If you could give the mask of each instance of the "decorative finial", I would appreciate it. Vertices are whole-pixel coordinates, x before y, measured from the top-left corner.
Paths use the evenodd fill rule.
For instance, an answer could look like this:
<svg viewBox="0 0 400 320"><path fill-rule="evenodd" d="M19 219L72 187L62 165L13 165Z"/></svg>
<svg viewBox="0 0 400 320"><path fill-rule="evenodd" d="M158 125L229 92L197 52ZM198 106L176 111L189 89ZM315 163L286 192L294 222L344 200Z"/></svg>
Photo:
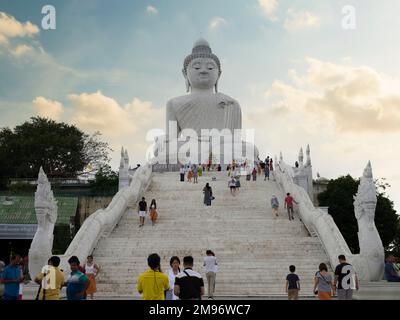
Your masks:
<svg viewBox="0 0 400 320"><path fill-rule="evenodd" d="M373 178L371 162L369 160L366 167L367 168L365 168L363 173L363 177L367 179L371 179Z"/></svg>
<svg viewBox="0 0 400 320"><path fill-rule="evenodd" d="M299 162L302 166L303 162L304 156L303 154L303 150L301 146L299 153Z"/></svg>
<svg viewBox="0 0 400 320"><path fill-rule="evenodd" d="M280 153L280 162L283 162L283 156L281 150Z"/></svg>
<svg viewBox="0 0 400 320"><path fill-rule="evenodd" d="M40 167L38 177L38 184L43 184L48 182L47 176L46 175L41 165Z"/></svg>
<svg viewBox="0 0 400 320"><path fill-rule="evenodd" d="M38 178L37 183L37 189L35 193L35 208L39 207L46 208L53 208L56 202L52 191L50 183L42 167L42 165L39 170Z"/></svg>
<svg viewBox="0 0 400 320"><path fill-rule="evenodd" d="M306 163L309 167L311 164L310 149L309 145L308 143L306 150L307 159Z"/></svg>
<svg viewBox="0 0 400 320"><path fill-rule="evenodd" d="M194 44L193 48L194 48L202 46L209 47L210 49L210 46L207 40L206 40L202 37L200 37Z"/></svg>

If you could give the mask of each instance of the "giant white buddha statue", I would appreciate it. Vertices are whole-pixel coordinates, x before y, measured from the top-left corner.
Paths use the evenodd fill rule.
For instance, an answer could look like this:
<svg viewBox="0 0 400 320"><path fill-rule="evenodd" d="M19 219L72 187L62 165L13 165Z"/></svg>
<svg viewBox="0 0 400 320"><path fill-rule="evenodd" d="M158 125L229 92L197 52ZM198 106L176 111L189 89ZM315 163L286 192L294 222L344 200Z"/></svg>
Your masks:
<svg viewBox="0 0 400 320"><path fill-rule="evenodd" d="M242 129L242 115L240 105L236 100L225 94L218 92L218 82L222 73L220 60L212 51L208 42L204 39L200 39L195 43L191 53L185 58L182 71L186 82L186 88L187 94L170 99L167 103L166 114L166 132L169 140L175 139L186 129L193 129L197 134L199 141L210 138L202 136L202 129L216 130L229 129L233 134L235 129ZM170 121L178 123L176 132L169 132ZM239 141L243 150L251 144L245 142ZM259 153L255 147L255 159L257 159Z"/></svg>

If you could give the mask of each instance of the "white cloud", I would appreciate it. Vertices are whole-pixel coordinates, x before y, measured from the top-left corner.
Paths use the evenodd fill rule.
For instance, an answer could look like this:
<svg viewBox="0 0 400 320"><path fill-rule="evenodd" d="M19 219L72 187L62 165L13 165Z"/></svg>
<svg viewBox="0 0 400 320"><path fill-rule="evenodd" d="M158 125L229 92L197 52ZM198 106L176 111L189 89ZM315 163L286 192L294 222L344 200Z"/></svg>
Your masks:
<svg viewBox="0 0 400 320"><path fill-rule="evenodd" d="M29 22L22 23L16 20L13 16L9 15L4 12L0 12L0 44L8 43L9 38L20 37L27 37L25 36L31 37L38 33L39 33L39 28L35 25L28 21Z"/></svg>
<svg viewBox="0 0 400 320"><path fill-rule="evenodd" d="M18 45L12 52L13 55L18 58L27 54L33 51L34 49L34 48L28 45L22 44L20 45Z"/></svg>
<svg viewBox="0 0 400 320"><path fill-rule="evenodd" d="M150 5L148 5L146 9L147 13L154 15L157 15L159 13L158 9L154 6Z"/></svg>
<svg viewBox="0 0 400 320"><path fill-rule="evenodd" d="M259 5L264 14L266 15L268 19L272 21L276 21L277 19L277 17L275 15L275 11L277 10L278 4L278 0L258 0Z"/></svg>
<svg viewBox="0 0 400 320"><path fill-rule="evenodd" d="M294 84L287 84L280 81L275 81L266 93L268 97L277 97L273 111L281 115L286 113L302 111L321 123L329 123L340 132L350 132L356 134L362 134L366 132L400 132L400 95L395 88L399 86L400 79L396 79L380 73L367 66L356 67L347 65L336 64L329 62L325 62L312 58L306 58L308 69L305 75L299 76L293 69L289 73L293 80Z"/></svg>
<svg viewBox="0 0 400 320"><path fill-rule="evenodd" d="M150 127L155 125L160 122L161 115L160 110L153 107L151 103L135 98L129 103L124 106L120 106L118 102L114 99L105 95L100 91L93 93L72 94L67 97L73 103L73 108L71 121L84 129L94 131L98 130L107 135L114 136L122 136L125 134L133 134L145 128L151 129Z"/></svg>
<svg viewBox="0 0 400 320"><path fill-rule="evenodd" d="M283 151L284 160L291 165L296 161L300 147L310 144L314 174L318 171L322 176L333 178L350 173L354 177L360 177L368 160L372 161L374 177L385 177L392 186L388 193L398 209L400 204L400 181L398 177L398 142L400 138L400 95L398 91L400 84L400 78L391 77L370 67L322 61L314 58L305 58L307 69L303 72L296 68L289 70L289 82L277 78L264 93L268 103L257 106L247 106L243 113L243 128L255 128L256 143L262 155L279 155L279 151Z"/></svg>
<svg viewBox="0 0 400 320"><path fill-rule="evenodd" d="M295 11L295 10L291 8L289 9L288 10L288 16L285 21L284 24L284 28L287 30L291 32L301 29L307 28L318 27L320 24L320 18L308 11Z"/></svg>
<svg viewBox="0 0 400 320"><path fill-rule="evenodd" d="M37 96L33 101L34 108L39 116L52 119L57 121L61 119L61 117L64 112L62 104L60 102L47 99L41 96Z"/></svg>
<svg viewBox="0 0 400 320"><path fill-rule="evenodd" d="M209 25L209 30L216 30L223 26L227 25L227 22L224 18L220 17L214 17L210 20Z"/></svg>
<svg viewBox="0 0 400 320"><path fill-rule="evenodd" d="M131 102L121 105L111 97L105 95L100 91L89 93L72 94L68 95L68 103L63 106L60 102L48 99L42 96L36 97L33 101L34 114L75 125L80 129L89 134L99 131L102 133L102 140L108 143L114 151L111 155L113 159L112 164L115 168L119 162L119 151L122 145L129 150L132 165L138 162L143 163L147 149L151 146L152 141L146 141L146 134L153 129L164 129L165 119L165 110L156 107L150 102L134 97ZM0 110L2 106L0 101Z"/></svg>
<svg viewBox="0 0 400 320"><path fill-rule="evenodd" d="M146 142L146 135L149 130L159 128L164 129L164 110L154 107L151 102L143 101L136 97L129 103L122 106L114 99L104 95L101 91L93 93L72 94L67 97L72 104L69 121L86 132L91 133L99 130L103 135L105 141L109 142L111 147L115 150L113 157L119 160L118 153L122 145L130 150L131 154L142 161L147 150L150 146L152 142Z"/></svg>

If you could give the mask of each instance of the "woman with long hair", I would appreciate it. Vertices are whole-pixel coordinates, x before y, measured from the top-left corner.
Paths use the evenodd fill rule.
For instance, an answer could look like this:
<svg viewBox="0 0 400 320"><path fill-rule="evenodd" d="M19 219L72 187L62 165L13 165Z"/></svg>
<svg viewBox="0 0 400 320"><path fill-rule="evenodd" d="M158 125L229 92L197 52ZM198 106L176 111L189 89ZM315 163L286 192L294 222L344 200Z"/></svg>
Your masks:
<svg viewBox="0 0 400 320"><path fill-rule="evenodd" d="M152 222L152 226L154 226L158 217L156 201L155 199L152 199L150 206L149 212L150 218Z"/></svg>
<svg viewBox="0 0 400 320"><path fill-rule="evenodd" d="M212 189L209 185L209 183L208 182L204 188L203 187L204 199L204 204L208 206L211 206L212 194Z"/></svg>
<svg viewBox="0 0 400 320"><path fill-rule="evenodd" d="M169 280L166 274L162 272L161 267L161 257L156 253L149 255L148 260L147 258L149 268L147 271L140 274L137 281L137 290L142 296L144 300L165 300L165 292L170 289Z"/></svg>
<svg viewBox="0 0 400 320"><path fill-rule="evenodd" d="M180 261L179 257L175 256L172 256L170 260L170 267L171 267L166 273L169 279L170 288L166 293L166 300L178 300L178 297L174 295L173 289L174 289L175 280L176 276L180 273Z"/></svg>
<svg viewBox="0 0 400 320"><path fill-rule="evenodd" d="M188 182L192 182L193 172L191 167L189 167L188 170L187 176L187 180Z"/></svg>

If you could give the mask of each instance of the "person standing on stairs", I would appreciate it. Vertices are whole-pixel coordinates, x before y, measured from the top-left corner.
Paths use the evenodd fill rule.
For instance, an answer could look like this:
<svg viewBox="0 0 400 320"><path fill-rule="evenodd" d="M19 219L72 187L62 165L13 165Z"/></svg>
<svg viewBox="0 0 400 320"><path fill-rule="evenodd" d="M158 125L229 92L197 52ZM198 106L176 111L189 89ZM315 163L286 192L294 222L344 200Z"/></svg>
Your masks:
<svg viewBox="0 0 400 320"><path fill-rule="evenodd" d="M254 181L256 181L257 177L257 171L256 167L254 167L252 173L253 182Z"/></svg>
<svg viewBox="0 0 400 320"><path fill-rule="evenodd" d="M228 187L230 188L230 192L232 196L235 196L236 190L236 181L234 177L232 176L231 180L228 183Z"/></svg>
<svg viewBox="0 0 400 320"><path fill-rule="evenodd" d="M194 164L192 169L193 175L193 183L196 184L198 183L198 167L195 165Z"/></svg>
<svg viewBox="0 0 400 320"><path fill-rule="evenodd" d="M201 298L205 293L204 286L204 282L200 274L192 270L193 268L194 261L192 256L185 256L183 262L184 270L176 277L175 281L174 290L174 294L182 300L201 300Z"/></svg>
<svg viewBox="0 0 400 320"><path fill-rule="evenodd" d="M265 165L269 167L269 165L270 161L269 163L270 158L268 155L267 158L265 160Z"/></svg>
<svg viewBox="0 0 400 320"><path fill-rule="evenodd" d="M212 250L207 250L206 253L206 257L204 257L204 261L203 265L205 268L206 275L208 287L208 299L213 299L213 297L215 290L216 277L217 269L217 262L215 256L215 255Z"/></svg>
<svg viewBox="0 0 400 320"><path fill-rule="evenodd" d="M335 271L334 286L337 290L338 300L352 300L353 296L353 290L359 290L359 283L357 274L354 269L352 265L346 262L346 257L342 254L338 256L339 263L340 264L336 266Z"/></svg>
<svg viewBox="0 0 400 320"><path fill-rule="evenodd" d="M276 218L279 216L279 202L277 197L275 196L277 195L273 195L271 199L271 204L273 217Z"/></svg>
<svg viewBox="0 0 400 320"><path fill-rule="evenodd" d="M272 158L271 157L269 164L269 168L270 174L272 177L273 181L275 181L274 170L274 166Z"/></svg>
<svg viewBox="0 0 400 320"><path fill-rule="evenodd" d="M187 176L187 180L188 182L192 182L193 173L191 167L189 167L188 170Z"/></svg>
<svg viewBox="0 0 400 320"><path fill-rule="evenodd" d="M176 276L181 272L180 267L180 261L179 257L175 256L172 256L170 260L170 265L171 267L166 273L169 279L169 283L170 287L166 294L166 300L178 300L178 298L174 293L174 289L173 291Z"/></svg>
<svg viewBox="0 0 400 320"><path fill-rule="evenodd" d="M288 214L289 220L294 220L294 214L293 203L294 203L298 204L290 194L291 193L287 193L287 196L285 198L285 205L284 205L287 210Z"/></svg>
<svg viewBox="0 0 400 320"><path fill-rule="evenodd" d="M150 206L149 213L150 218L152 222L152 226L154 226L158 217L156 201L155 199L152 199Z"/></svg>
<svg viewBox="0 0 400 320"><path fill-rule="evenodd" d="M87 289L86 290L86 295L90 295L91 300L93 300L94 296L94 294L97 290L96 285L96 278L100 270L100 267L96 264L94 263L92 254L87 257L87 262L85 266L85 273L87 276L89 280L89 285Z"/></svg>
<svg viewBox="0 0 400 320"><path fill-rule="evenodd" d="M204 199L204 204L208 206L211 206L211 202L213 197L212 193L212 189L208 182L204 188L203 187Z"/></svg>
<svg viewBox="0 0 400 320"><path fill-rule="evenodd" d="M332 276L328 273L328 269L326 264L322 262L319 266L319 271L315 274L314 281L314 294L318 295L319 300L331 300L332 296L335 294L335 288L332 280Z"/></svg>
<svg viewBox="0 0 400 320"><path fill-rule="evenodd" d="M248 164L246 167L246 181L250 181L251 180L251 176L252 172L251 168Z"/></svg>
<svg viewBox="0 0 400 320"><path fill-rule="evenodd" d="M295 274L296 267L294 265L290 265L289 268L290 274L287 275L286 280L286 292L288 295L288 300L298 300L298 294L300 290L300 279L297 274Z"/></svg>
<svg viewBox="0 0 400 320"><path fill-rule="evenodd" d="M155 253L148 256L148 265L150 269L140 274L138 278L137 285L137 291L143 296L143 300L165 300L165 296L166 292L170 289L169 280L167 275L161 271L161 257Z"/></svg>
<svg viewBox="0 0 400 320"><path fill-rule="evenodd" d="M265 178L264 176L264 180L265 182L267 178L269 180L270 171L269 169L269 165L267 164L265 164L264 169L264 174Z"/></svg>
<svg viewBox="0 0 400 320"><path fill-rule="evenodd" d="M235 176L236 190L235 188L236 192L237 194L240 190L241 185L240 180L240 170Z"/></svg>
<svg viewBox="0 0 400 320"><path fill-rule="evenodd" d="M185 169L183 165L182 165L180 169L180 181L183 182L184 182L185 178Z"/></svg>
<svg viewBox="0 0 400 320"><path fill-rule="evenodd" d="M201 164L199 164L198 167L198 176L200 176L201 177L203 173L203 168Z"/></svg>
<svg viewBox="0 0 400 320"><path fill-rule="evenodd" d="M138 207L138 213L140 220L139 228L144 226L145 219L147 212L147 202L145 201L145 197L142 197L142 200L139 202Z"/></svg>

